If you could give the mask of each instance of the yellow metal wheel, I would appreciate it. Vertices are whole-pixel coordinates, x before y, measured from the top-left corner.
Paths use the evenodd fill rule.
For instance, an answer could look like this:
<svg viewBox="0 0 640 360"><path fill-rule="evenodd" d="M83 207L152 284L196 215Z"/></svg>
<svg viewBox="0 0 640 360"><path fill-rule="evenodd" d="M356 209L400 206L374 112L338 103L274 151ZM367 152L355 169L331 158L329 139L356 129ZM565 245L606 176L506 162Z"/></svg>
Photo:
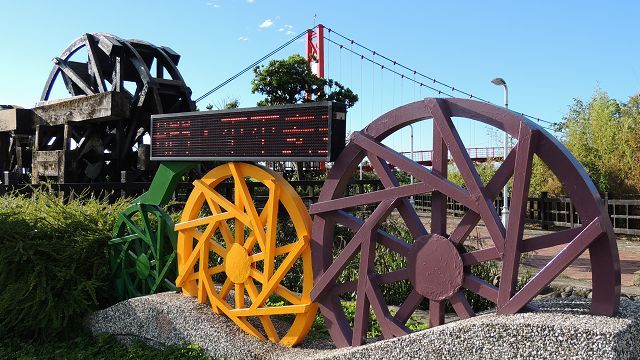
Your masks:
<svg viewBox="0 0 640 360"><path fill-rule="evenodd" d="M315 317L318 306L310 301L310 292L313 286L310 244L311 219L302 201L290 184L278 174L268 169L250 164L230 162L217 167L195 182L193 191L187 200L181 220L175 227L178 233L177 252L179 274L175 284L186 294L197 297L200 303L209 302L214 312L225 314L248 333L256 337L289 346L299 343L309 331ZM290 272L293 277L302 274L301 278L294 278L293 282L299 292L293 291L293 285L285 278ZM292 236L277 238L277 234L288 229ZM219 190L231 184L231 192ZM250 188L254 189L254 199L251 195ZM261 190L265 196L258 196Z"/></svg>

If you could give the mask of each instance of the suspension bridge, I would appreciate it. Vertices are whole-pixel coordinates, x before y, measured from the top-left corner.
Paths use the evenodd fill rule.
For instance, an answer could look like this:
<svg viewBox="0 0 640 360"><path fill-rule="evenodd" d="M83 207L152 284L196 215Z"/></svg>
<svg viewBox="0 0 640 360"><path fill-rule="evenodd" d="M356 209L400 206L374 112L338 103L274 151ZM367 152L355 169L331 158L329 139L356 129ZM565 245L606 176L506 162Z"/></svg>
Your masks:
<svg viewBox="0 0 640 360"><path fill-rule="evenodd" d="M352 38L329 27L320 24L298 34L211 89L194 101L199 102L245 74L290 46L304 40L306 47L306 57L314 73L321 78L331 78L353 89L359 96L359 102L349 111L347 132L357 131L374 119L395 107L431 96L467 98L491 104L491 102L457 86L441 80L434 76L406 65ZM504 148L497 146L500 137L495 134L482 134L491 128L483 123L456 124L472 162L502 161L504 157ZM388 145L404 155L425 166L431 166L433 153L431 139L418 138L416 145L418 150L413 151L413 141L409 142L404 134L397 133L384 140ZM537 123L542 127L550 131L554 123L523 113L519 114Z"/></svg>

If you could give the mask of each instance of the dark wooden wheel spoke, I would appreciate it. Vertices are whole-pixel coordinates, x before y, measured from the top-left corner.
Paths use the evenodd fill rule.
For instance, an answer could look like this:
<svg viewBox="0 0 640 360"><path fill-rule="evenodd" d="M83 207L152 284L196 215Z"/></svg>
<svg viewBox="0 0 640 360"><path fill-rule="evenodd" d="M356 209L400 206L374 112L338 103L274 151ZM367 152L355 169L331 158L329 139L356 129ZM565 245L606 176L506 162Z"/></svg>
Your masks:
<svg viewBox="0 0 640 360"><path fill-rule="evenodd" d="M482 217L496 247L501 251L504 245L505 229L493 204L493 199L486 194L485 188L473 164L451 119L447 105L442 102L441 99L431 99L429 106L433 115L435 125L446 143L472 197L478 201L478 212Z"/></svg>
<svg viewBox="0 0 640 360"><path fill-rule="evenodd" d="M466 319L475 316L475 314L472 307L464 295L463 291L459 290L450 297L449 299L457 315L462 319Z"/></svg>

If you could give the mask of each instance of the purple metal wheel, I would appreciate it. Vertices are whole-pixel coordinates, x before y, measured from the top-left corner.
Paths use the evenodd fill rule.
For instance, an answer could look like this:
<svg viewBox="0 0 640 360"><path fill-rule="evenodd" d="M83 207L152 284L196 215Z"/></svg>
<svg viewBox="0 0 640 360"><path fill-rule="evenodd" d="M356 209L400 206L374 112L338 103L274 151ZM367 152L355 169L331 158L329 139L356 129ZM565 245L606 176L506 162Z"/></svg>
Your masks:
<svg viewBox="0 0 640 360"><path fill-rule="evenodd" d="M312 300L317 301L334 342L338 347L362 345L365 340L371 307L386 339L410 333L405 323L423 300L428 299L430 327L444 323L445 301L449 301L461 319L476 315L462 292L466 289L494 303L499 314L514 314L522 309L582 253L588 249L591 261L593 294L591 313L611 316L617 312L620 294L620 263L612 226L597 190L582 167L563 145L536 124L511 111L478 101L463 99L426 99L399 107L381 116L362 130L353 134L348 145L335 163L324 185L318 202L310 208L314 218L312 234L312 248L315 286L311 294ZM582 221L583 226L523 240L526 205L534 153L546 164L559 179ZM489 182L482 184L451 117L475 120L505 131L515 138L517 143ZM433 165L431 171L381 143L383 139L402 128L425 119L433 119ZM564 244L564 248L519 291L515 291L521 254ZM349 181L365 156L385 188L363 194L348 196L346 192ZM408 280L414 288L394 315L389 311L381 290L384 284ZM375 273L376 244L407 258L407 267L384 273ZM459 250L480 220L484 222L493 242L491 247L466 253ZM488 261L499 261L502 267L499 287L469 273L469 266ZM513 177L510 219L506 230L493 203L505 183ZM407 242L381 230L380 225L396 209L412 235L413 241ZM430 192L432 196L431 229L425 228L409 200L411 196ZM451 234L447 234L446 197L454 199L469 209ZM353 328L349 325L339 295L356 291L356 308ZM337 280L356 254L360 255L357 281L338 284ZM467 188L462 188L447 180L448 151L462 176ZM334 249L334 236L337 225L347 227L356 234L340 249ZM391 170L391 165L414 175L419 182L401 187ZM372 205L376 208L365 219L354 216L347 210L362 205Z"/></svg>

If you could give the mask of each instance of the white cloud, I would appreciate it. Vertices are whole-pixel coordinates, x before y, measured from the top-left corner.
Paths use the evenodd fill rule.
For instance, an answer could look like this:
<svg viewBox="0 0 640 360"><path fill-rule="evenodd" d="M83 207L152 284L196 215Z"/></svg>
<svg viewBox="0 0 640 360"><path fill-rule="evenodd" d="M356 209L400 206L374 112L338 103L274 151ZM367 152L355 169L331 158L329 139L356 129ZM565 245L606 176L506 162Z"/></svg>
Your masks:
<svg viewBox="0 0 640 360"><path fill-rule="evenodd" d="M264 21L259 25L259 28L264 29L271 27L274 24L272 20L270 19L268 19Z"/></svg>
<svg viewBox="0 0 640 360"><path fill-rule="evenodd" d="M248 41L249 39L249 38L242 36L241 36L237 39L240 41Z"/></svg>
<svg viewBox="0 0 640 360"><path fill-rule="evenodd" d="M247 3L251 3L250 4L255 2L255 0L246 0Z"/></svg>
<svg viewBox="0 0 640 360"><path fill-rule="evenodd" d="M294 27L291 25L284 25L284 27L288 29L292 29Z"/></svg>
<svg viewBox="0 0 640 360"><path fill-rule="evenodd" d="M287 35L293 35L294 33L294 32L289 30L289 31L286 32Z"/></svg>
<svg viewBox="0 0 640 360"><path fill-rule="evenodd" d="M217 4L213 5L214 8L221 8L221 5Z"/></svg>
<svg viewBox="0 0 640 360"><path fill-rule="evenodd" d="M285 29L284 28L280 28L276 31L281 32L285 31Z"/></svg>

